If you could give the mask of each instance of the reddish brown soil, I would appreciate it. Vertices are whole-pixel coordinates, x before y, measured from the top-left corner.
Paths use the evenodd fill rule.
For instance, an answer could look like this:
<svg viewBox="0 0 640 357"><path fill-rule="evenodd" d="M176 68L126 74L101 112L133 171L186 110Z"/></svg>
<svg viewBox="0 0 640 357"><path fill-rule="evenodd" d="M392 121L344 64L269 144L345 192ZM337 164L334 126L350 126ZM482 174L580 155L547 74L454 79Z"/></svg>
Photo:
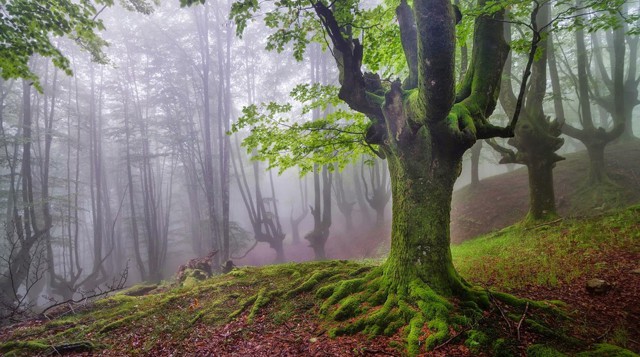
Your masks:
<svg viewBox="0 0 640 357"><path fill-rule="evenodd" d="M528 181L526 168L521 168L516 171L483 179L477 187L465 187L455 192L452 205L451 222L451 238L453 243L459 243L471 238L512 225L525 217L528 210L529 198ZM588 159L585 151L567 155L565 160L558 162L554 172L554 183L557 209L562 217L584 215L591 213L601 213L603 209L623 207L640 201L640 143L613 146L606 151L607 170L611 180L620 187L620 199L615 206L595 207L576 207L577 196L582 191L588 170Z"/></svg>

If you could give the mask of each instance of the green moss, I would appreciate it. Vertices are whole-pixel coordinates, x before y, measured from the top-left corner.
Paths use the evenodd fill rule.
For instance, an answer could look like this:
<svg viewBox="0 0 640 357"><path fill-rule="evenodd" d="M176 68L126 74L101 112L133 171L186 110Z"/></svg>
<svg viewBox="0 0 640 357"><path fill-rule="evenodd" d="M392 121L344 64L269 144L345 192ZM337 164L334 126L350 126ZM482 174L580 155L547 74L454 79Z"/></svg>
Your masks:
<svg viewBox="0 0 640 357"><path fill-rule="evenodd" d="M449 326L448 321L443 318L437 318L430 321L427 325L432 333L425 339L425 347L429 350L435 347L439 343L444 342L449 335Z"/></svg>
<svg viewBox="0 0 640 357"><path fill-rule="evenodd" d="M198 269L186 269L182 275L182 281L181 286L186 288L190 288L198 285L201 281L205 280L209 277L208 273L202 270Z"/></svg>
<svg viewBox="0 0 640 357"><path fill-rule="evenodd" d="M352 295L342 300L338 308L333 312L331 316L333 320L339 321L343 321L350 318L355 316L357 314L362 301L358 296Z"/></svg>
<svg viewBox="0 0 640 357"><path fill-rule="evenodd" d="M488 345L491 340L484 332L477 330L472 330L467 333L467 338L464 343L472 352L477 353Z"/></svg>
<svg viewBox="0 0 640 357"><path fill-rule="evenodd" d="M535 344L527 347L527 357L562 357L567 355L553 348L543 345L539 344Z"/></svg>
<svg viewBox="0 0 640 357"><path fill-rule="evenodd" d="M303 283L296 288L287 293L287 296L290 297L300 293L309 291L318 285L320 281L322 281L328 277L333 275L336 273L331 269L323 270L315 273L308 279Z"/></svg>
<svg viewBox="0 0 640 357"><path fill-rule="evenodd" d="M623 348L616 346L608 344L597 344L593 350L579 353L575 356L580 357L638 357L639 355L633 352Z"/></svg>
<svg viewBox="0 0 640 357"><path fill-rule="evenodd" d="M533 226L517 225L466 242L460 245L452 245L454 264L462 276L476 284L489 285L498 290L518 289L532 285L554 286L571 282L589 272L595 273L604 267L594 265L590 258L595 254L608 251L627 250L640 251L636 243L638 236L637 229L640 219L637 208L630 207L625 209L592 218L556 220Z"/></svg>
<svg viewBox="0 0 640 357"><path fill-rule="evenodd" d="M127 289L121 291L116 294L117 295L140 296L145 295L154 290L158 288L158 284L139 284L131 287Z"/></svg>
<svg viewBox="0 0 640 357"><path fill-rule="evenodd" d="M287 300L275 311L271 315L273 321L277 324L283 324L291 318L294 314L296 309L295 304L288 300Z"/></svg>
<svg viewBox="0 0 640 357"><path fill-rule="evenodd" d="M143 315L141 314L139 315L133 315L122 318L107 324L98 330L98 334L99 333L103 334L118 328L130 322L135 320L141 316Z"/></svg>
<svg viewBox="0 0 640 357"><path fill-rule="evenodd" d="M407 344L407 351L410 356L415 356L420 354L420 338L423 337L422 328L425 323L425 318L421 313L417 313L411 320L408 327Z"/></svg>
<svg viewBox="0 0 640 357"><path fill-rule="evenodd" d="M327 298L332 295L335 289L335 285L329 285L321 287L316 291L316 297L320 299L324 299Z"/></svg>
<svg viewBox="0 0 640 357"><path fill-rule="evenodd" d="M513 340L507 340L503 338L499 338L494 341L491 347L492 347L493 357L514 357L519 355L517 350L516 345Z"/></svg>
<svg viewBox="0 0 640 357"><path fill-rule="evenodd" d="M262 288L257 294L254 302L250 312L248 316L247 321L252 322L256 315L259 309L267 304L270 300L270 295L267 291L266 288Z"/></svg>
<svg viewBox="0 0 640 357"><path fill-rule="evenodd" d="M46 351L50 350L51 346L43 341L13 341L0 344L0 352L2 352L4 356L27 356L32 355L38 353L42 353Z"/></svg>
<svg viewBox="0 0 640 357"><path fill-rule="evenodd" d="M227 274L236 278L244 278L247 276L247 272L243 269L241 268L237 268L235 269L234 269Z"/></svg>
<svg viewBox="0 0 640 357"><path fill-rule="evenodd" d="M366 279L362 278L348 280L338 283L335 289L332 294L326 299L321 308L321 313L326 313L331 306L347 296L359 291L360 288L366 283Z"/></svg>

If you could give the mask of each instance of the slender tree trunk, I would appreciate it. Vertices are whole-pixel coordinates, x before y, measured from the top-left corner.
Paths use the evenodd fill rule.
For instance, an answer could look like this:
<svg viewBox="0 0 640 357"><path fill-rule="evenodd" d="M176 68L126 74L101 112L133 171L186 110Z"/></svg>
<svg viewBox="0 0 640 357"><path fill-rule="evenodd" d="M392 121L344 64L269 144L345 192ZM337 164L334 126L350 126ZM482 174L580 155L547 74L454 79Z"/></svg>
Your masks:
<svg viewBox="0 0 640 357"><path fill-rule="evenodd" d="M132 132L133 128L129 122L128 99L123 97L124 105L124 118L126 147L126 171L128 190L129 206L131 227L130 230L133 241L133 245L136 264L142 280L144 281L150 278L149 277L141 254L141 244L139 235L138 218L136 213L135 196L135 186L133 179L133 173L131 153Z"/></svg>
<svg viewBox="0 0 640 357"><path fill-rule="evenodd" d="M211 128L212 116L210 105L210 86L209 79L210 75L209 14L209 5L203 7L203 15L201 20L197 21L199 39L201 64L203 96L203 116L202 120L203 126L204 156L203 154L204 168L203 179L207 205L207 209L211 247L214 251L219 249L219 224L216 209L215 186L213 162L212 126ZM220 259L219 255L214 255L214 265L220 265Z"/></svg>
<svg viewBox="0 0 640 357"><path fill-rule="evenodd" d="M362 183L360 179L360 175L358 173L357 163L353 163L353 172L351 176L352 177L355 190L356 197L361 214L363 222L368 225L371 221L371 215L369 210L369 206L362 188ZM362 157L363 162L365 157Z"/></svg>
<svg viewBox="0 0 640 357"><path fill-rule="evenodd" d="M478 140L471 149L471 187L476 187L480 184L479 173L479 167L480 157L482 146L482 141Z"/></svg>
<svg viewBox="0 0 640 357"><path fill-rule="evenodd" d="M299 227L301 223L308 214L309 212L307 205L308 200L307 199L308 194L306 176L303 178L299 178L298 180L300 192L300 205L302 212L299 216L294 216L293 211L293 206L291 211L290 221L292 232L292 242L295 246L300 243L300 229Z"/></svg>

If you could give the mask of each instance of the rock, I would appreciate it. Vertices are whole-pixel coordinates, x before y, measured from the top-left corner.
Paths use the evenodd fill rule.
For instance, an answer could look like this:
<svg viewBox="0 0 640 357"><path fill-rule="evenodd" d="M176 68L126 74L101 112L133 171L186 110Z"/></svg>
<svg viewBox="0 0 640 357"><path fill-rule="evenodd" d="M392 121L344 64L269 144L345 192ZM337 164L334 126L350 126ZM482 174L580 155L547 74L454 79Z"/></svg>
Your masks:
<svg viewBox="0 0 640 357"><path fill-rule="evenodd" d="M177 278L178 282L180 282L182 287L191 287L197 285L201 281L205 280L211 276L205 271L198 269L192 269L186 268Z"/></svg>
<svg viewBox="0 0 640 357"><path fill-rule="evenodd" d="M596 295L602 295L607 293L611 288L611 284L610 284L605 281L601 279L594 278L587 281L586 286L586 290L589 294Z"/></svg>

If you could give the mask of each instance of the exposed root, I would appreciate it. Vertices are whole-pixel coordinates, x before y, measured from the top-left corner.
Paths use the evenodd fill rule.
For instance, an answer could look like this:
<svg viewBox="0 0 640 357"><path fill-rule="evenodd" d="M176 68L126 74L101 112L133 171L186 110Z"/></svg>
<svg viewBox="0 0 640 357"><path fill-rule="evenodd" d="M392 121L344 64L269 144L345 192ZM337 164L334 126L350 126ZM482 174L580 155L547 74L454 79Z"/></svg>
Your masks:
<svg viewBox="0 0 640 357"><path fill-rule="evenodd" d="M446 297L436 292L419 278L409 281L408 286L399 286L385 278L383 267L377 267L364 276L323 286L316 291L316 296L324 300L319 312L339 323L328 333L333 336L362 332L372 335L391 335L400 330L405 334L408 355L417 355L426 350L431 350L451 340L451 336L458 337L470 333L484 316L483 312L491 308L491 301L495 300L519 310L539 308L550 312L558 309L542 302L537 302L517 298L511 295L500 293L494 293L473 287L460 279L460 285L455 289L453 297ZM520 322L520 328L539 324L527 315L526 323ZM521 312L516 322L523 318Z"/></svg>

